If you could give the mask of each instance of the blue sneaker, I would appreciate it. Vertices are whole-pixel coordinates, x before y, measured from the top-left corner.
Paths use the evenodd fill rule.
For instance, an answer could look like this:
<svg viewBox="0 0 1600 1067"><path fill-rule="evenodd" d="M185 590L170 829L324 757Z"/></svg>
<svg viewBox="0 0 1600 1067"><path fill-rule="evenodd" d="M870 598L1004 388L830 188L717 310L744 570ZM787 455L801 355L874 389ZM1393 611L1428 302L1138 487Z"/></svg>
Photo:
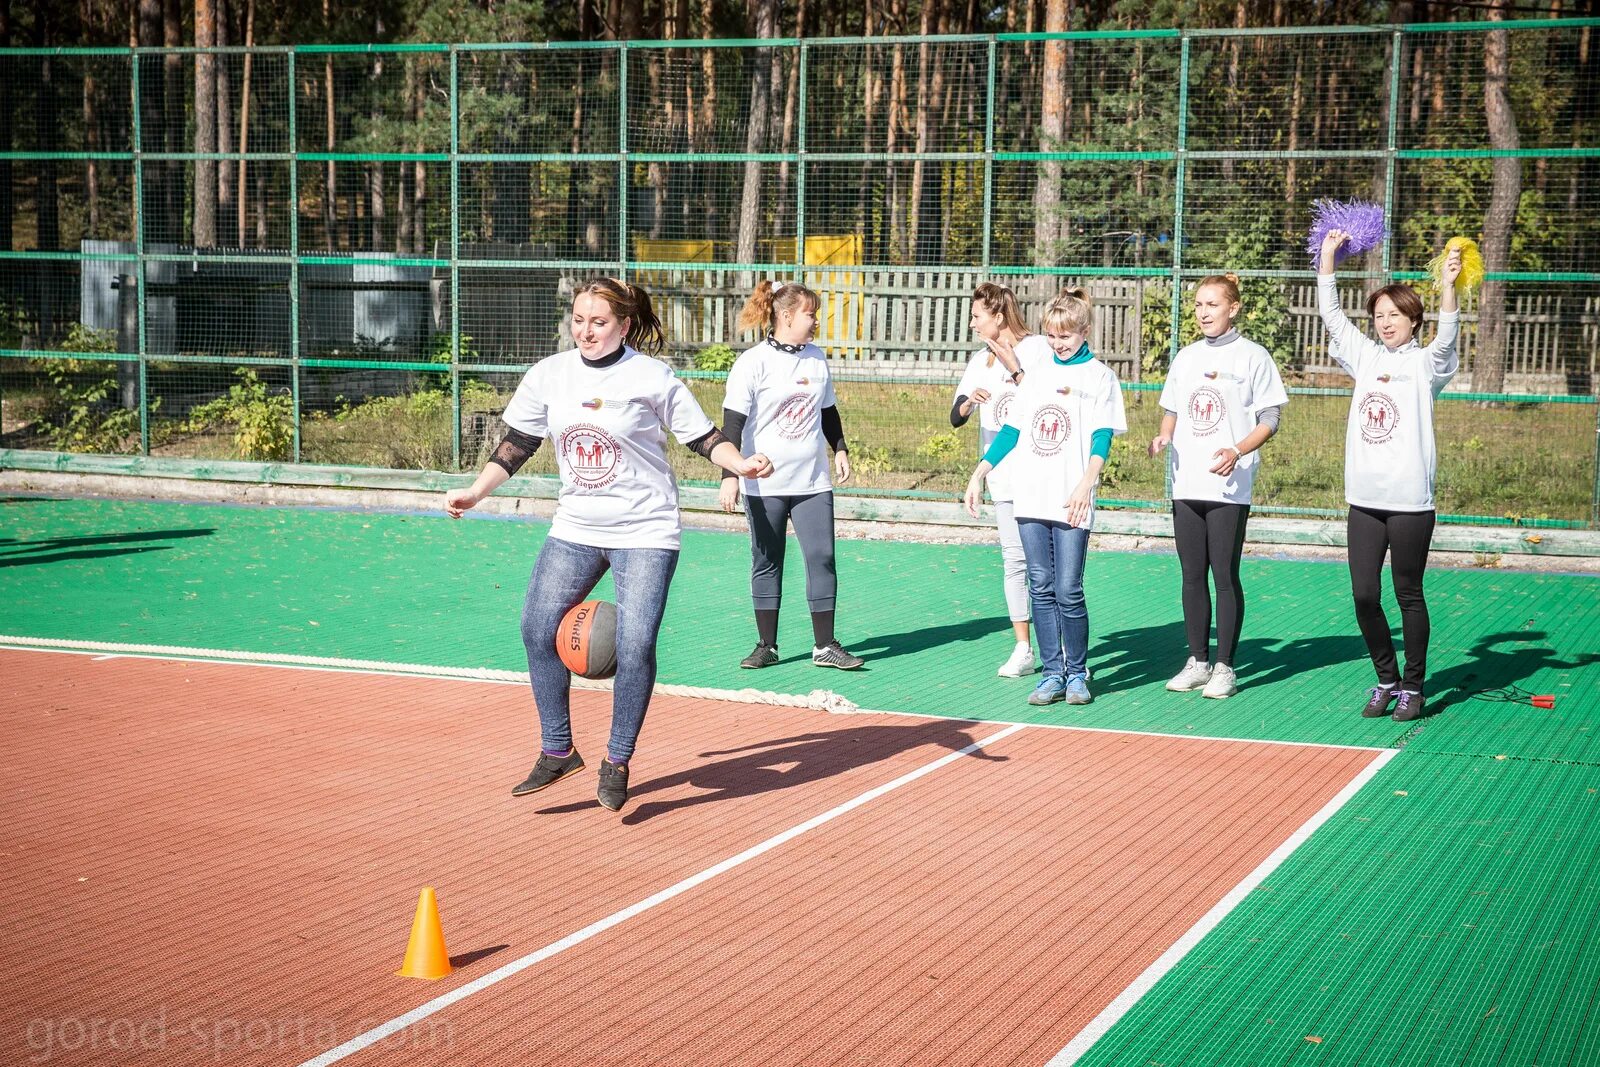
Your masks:
<svg viewBox="0 0 1600 1067"><path fill-rule="evenodd" d="M1066 687L1065 680L1059 675L1046 675L1038 684L1028 698L1028 703L1032 705L1048 705L1062 700Z"/></svg>
<svg viewBox="0 0 1600 1067"><path fill-rule="evenodd" d="M1071 675L1066 682L1064 699L1067 704L1078 705L1085 705L1091 703L1093 699L1087 684L1087 677L1083 675Z"/></svg>

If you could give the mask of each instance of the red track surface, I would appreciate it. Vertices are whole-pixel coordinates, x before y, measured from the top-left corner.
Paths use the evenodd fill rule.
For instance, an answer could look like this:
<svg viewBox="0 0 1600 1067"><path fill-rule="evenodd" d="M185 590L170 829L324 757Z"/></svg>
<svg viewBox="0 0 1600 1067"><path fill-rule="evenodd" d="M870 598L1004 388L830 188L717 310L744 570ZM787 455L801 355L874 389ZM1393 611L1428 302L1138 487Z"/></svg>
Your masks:
<svg viewBox="0 0 1600 1067"><path fill-rule="evenodd" d="M510 798L537 746L530 698L521 687L240 666L0 652L0 676L6 677L3 896L10 993L0 1004L0 1062L297 1063L1000 728L893 716L832 716L799 709L658 698L633 767L635 797L620 819L594 804L592 766L603 750L610 696L575 694L575 728L592 770L533 798ZM1373 758L1372 752L1029 728L894 791L435 1015L346 1063L1042 1064L1121 990ZM420 886L436 886L457 973L433 983L395 978Z"/></svg>

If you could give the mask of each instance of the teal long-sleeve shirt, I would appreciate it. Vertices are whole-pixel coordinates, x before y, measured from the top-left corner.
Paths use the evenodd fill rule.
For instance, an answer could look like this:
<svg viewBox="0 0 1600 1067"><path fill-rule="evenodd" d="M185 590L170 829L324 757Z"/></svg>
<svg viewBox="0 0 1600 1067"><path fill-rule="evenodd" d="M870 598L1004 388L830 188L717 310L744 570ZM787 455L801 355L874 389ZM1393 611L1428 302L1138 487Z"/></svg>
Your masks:
<svg viewBox="0 0 1600 1067"><path fill-rule="evenodd" d="M1020 429L1009 423L1003 425L982 458L994 468L1013 450L1020 439ZM1107 460L1114 433L1110 427L1096 429L1091 436L1091 455ZM1066 360L1053 356L1054 362L1060 366L1069 366L1086 362L1094 356L1084 345L1077 354Z"/></svg>

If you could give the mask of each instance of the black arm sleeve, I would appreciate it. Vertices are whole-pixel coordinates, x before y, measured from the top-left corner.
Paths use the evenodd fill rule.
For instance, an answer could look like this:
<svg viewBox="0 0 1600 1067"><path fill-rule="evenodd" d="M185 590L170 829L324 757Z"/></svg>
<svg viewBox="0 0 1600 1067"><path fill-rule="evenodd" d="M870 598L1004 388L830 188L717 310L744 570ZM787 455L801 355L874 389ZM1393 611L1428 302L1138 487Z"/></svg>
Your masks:
<svg viewBox="0 0 1600 1067"><path fill-rule="evenodd" d="M507 431L492 453L488 461L501 467L507 472L508 476L513 476L539 448L542 438L528 434L508 426Z"/></svg>
<svg viewBox="0 0 1600 1067"><path fill-rule="evenodd" d="M950 420L952 427L958 428L966 423L971 417L970 411L966 414L961 414L961 406L969 400L968 395L962 394L956 397L950 413Z"/></svg>
<svg viewBox="0 0 1600 1067"><path fill-rule="evenodd" d="M728 438L719 430L713 427L708 433L689 443L687 447L708 460L711 460L711 452L717 445L727 442Z"/></svg>
<svg viewBox="0 0 1600 1067"><path fill-rule="evenodd" d="M742 448L743 431L747 420L747 415L725 407L723 410L724 424L722 432L727 439ZM733 479L739 477L732 472L724 470L722 475L723 479Z"/></svg>
<svg viewBox="0 0 1600 1067"><path fill-rule="evenodd" d="M821 424L824 438L835 452L847 452L848 448L845 440L841 417L836 406L831 405L824 408L821 413Z"/></svg>

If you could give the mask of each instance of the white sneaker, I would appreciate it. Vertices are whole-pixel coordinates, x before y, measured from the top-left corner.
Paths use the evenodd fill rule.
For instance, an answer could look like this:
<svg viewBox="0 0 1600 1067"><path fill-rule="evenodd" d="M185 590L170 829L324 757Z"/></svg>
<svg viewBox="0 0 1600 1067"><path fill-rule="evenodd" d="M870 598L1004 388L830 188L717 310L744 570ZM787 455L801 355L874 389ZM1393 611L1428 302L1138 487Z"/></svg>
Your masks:
<svg viewBox="0 0 1600 1067"><path fill-rule="evenodd" d="M1165 684L1167 690L1177 692L1187 692L1206 686L1214 675L1209 664L1199 661L1191 655L1182 670Z"/></svg>
<svg viewBox="0 0 1600 1067"><path fill-rule="evenodd" d="M1234 669L1228 665L1219 663L1212 670L1211 677L1205 686L1202 695L1208 698L1227 698L1237 693L1236 676Z"/></svg>
<svg viewBox="0 0 1600 1067"><path fill-rule="evenodd" d="M1030 642L1018 642L1010 656L1004 664L998 668L997 674L1002 677L1019 678L1031 675L1035 670L1035 662L1032 648Z"/></svg>

